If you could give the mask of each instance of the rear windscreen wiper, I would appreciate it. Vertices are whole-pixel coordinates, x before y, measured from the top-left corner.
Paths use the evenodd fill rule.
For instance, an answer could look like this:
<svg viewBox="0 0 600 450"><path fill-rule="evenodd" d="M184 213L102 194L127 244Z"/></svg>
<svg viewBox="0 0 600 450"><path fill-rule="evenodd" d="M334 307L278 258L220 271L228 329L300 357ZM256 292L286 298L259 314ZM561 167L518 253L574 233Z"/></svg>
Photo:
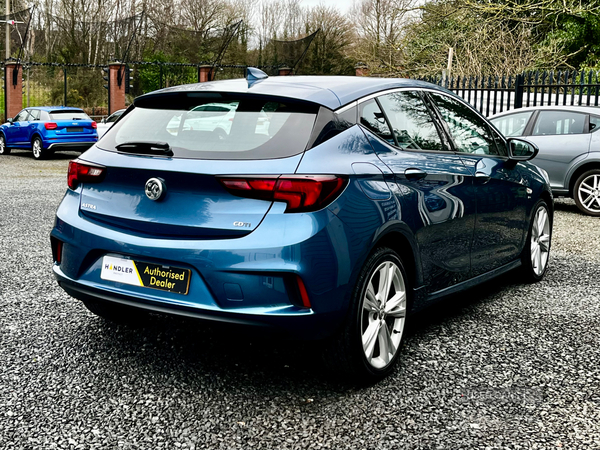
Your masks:
<svg viewBox="0 0 600 450"><path fill-rule="evenodd" d="M142 141L138 142L126 142L116 146L117 151L124 153L137 154L161 156L173 156L173 152L167 142L146 142Z"/></svg>

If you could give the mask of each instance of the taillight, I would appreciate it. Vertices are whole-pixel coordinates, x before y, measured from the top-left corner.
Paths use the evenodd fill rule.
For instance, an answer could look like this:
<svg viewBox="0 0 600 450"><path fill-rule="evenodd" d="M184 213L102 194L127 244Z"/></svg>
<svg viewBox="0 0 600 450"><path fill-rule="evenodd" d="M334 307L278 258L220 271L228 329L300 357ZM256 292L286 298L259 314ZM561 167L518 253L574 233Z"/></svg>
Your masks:
<svg viewBox="0 0 600 450"><path fill-rule="evenodd" d="M298 288L300 293L300 297L302 301L302 306L309 308L311 307L310 299L309 299L306 288L300 276L297 276L297 280Z"/></svg>
<svg viewBox="0 0 600 450"><path fill-rule="evenodd" d="M92 121L91 126L93 129L97 129L97 123L94 121Z"/></svg>
<svg viewBox="0 0 600 450"><path fill-rule="evenodd" d="M348 178L332 175L292 175L288 176L269 176L255 177L251 176L235 177L219 177L220 181L229 192L237 196L274 201L282 201L288 203L285 212L307 212L319 210L331 203L342 191L346 185Z"/></svg>
<svg viewBox="0 0 600 450"><path fill-rule="evenodd" d="M44 125L47 130L52 130L57 129L58 126L57 123L51 122L46 122Z"/></svg>
<svg viewBox="0 0 600 450"><path fill-rule="evenodd" d="M105 167L76 160L69 161L68 176L68 187L75 190L80 183L85 182L98 182L102 180L106 171Z"/></svg>

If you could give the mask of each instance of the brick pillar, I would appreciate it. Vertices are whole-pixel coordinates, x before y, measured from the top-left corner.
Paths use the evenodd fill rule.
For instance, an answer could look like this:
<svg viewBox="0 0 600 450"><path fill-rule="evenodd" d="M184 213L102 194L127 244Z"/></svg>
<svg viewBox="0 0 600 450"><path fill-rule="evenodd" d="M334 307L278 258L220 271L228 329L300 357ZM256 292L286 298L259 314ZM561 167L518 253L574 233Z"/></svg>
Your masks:
<svg viewBox="0 0 600 450"><path fill-rule="evenodd" d="M113 63L109 63L109 115L118 110L125 108L125 82L126 84L125 75L125 65L117 62ZM121 70L122 81L120 87L118 83L118 71Z"/></svg>
<svg viewBox="0 0 600 450"><path fill-rule="evenodd" d="M211 81L211 72L213 68L213 66L207 65L203 65L198 67L198 81L201 83Z"/></svg>
<svg viewBox="0 0 600 450"><path fill-rule="evenodd" d="M357 76L369 76L369 68L365 65L358 65L355 67L356 75Z"/></svg>
<svg viewBox="0 0 600 450"><path fill-rule="evenodd" d="M292 75L292 69L288 67L282 67L280 68L279 69L279 76L287 76Z"/></svg>
<svg viewBox="0 0 600 450"><path fill-rule="evenodd" d="M7 62L5 65L5 119L10 118L14 118L23 108L22 77L22 67L20 64L17 68L17 64L13 62ZM16 77L16 86L13 82L14 78L13 72L17 70Z"/></svg>

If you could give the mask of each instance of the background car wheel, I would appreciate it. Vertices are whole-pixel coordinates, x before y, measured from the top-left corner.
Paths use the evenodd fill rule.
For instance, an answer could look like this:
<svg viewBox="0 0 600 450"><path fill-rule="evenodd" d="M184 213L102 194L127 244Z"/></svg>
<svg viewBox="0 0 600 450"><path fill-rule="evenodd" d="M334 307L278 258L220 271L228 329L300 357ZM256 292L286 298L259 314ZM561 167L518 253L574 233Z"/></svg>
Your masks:
<svg viewBox="0 0 600 450"><path fill-rule="evenodd" d="M215 132L219 140L223 140L227 138L228 136L227 132L221 128L217 128L213 131Z"/></svg>
<svg viewBox="0 0 600 450"><path fill-rule="evenodd" d="M404 331L409 302L410 288L406 271L398 254L390 248L380 247L368 258L359 276L352 294L349 314L340 332L327 345L324 352L325 362L332 369L357 381L370 383L379 380L391 372L397 360Z"/></svg>
<svg viewBox="0 0 600 450"><path fill-rule="evenodd" d="M526 244L522 254L522 263L525 270L524 274L527 282L535 282L542 279L547 269L551 244L552 222L548 207L544 200L539 200L534 207Z"/></svg>
<svg viewBox="0 0 600 450"><path fill-rule="evenodd" d="M112 322L120 324L137 325L141 324L148 317L148 313L143 310L115 303L107 302L101 302L90 300L84 300L83 302L87 309L94 314Z"/></svg>
<svg viewBox="0 0 600 450"><path fill-rule="evenodd" d="M35 159L40 160L48 158L53 152L51 150L43 148L43 144L41 138L37 137L35 137L32 142L32 149L33 155Z"/></svg>
<svg viewBox="0 0 600 450"><path fill-rule="evenodd" d="M6 140L4 135L0 135L0 155L6 155L10 153L11 149L6 146Z"/></svg>
<svg viewBox="0 0 600 450"><path fill-rule="evenodd" d="M578 208L586 214L594 216L600 216L600 169L595 169L583 173L576 181L574 188L573 196Z"/></svg>

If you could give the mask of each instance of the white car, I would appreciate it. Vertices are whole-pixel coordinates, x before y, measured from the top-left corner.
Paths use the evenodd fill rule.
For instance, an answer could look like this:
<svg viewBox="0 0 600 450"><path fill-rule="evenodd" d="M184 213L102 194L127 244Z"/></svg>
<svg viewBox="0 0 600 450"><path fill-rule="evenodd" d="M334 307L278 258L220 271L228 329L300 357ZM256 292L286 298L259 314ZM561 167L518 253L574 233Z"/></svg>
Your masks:
<svg viewBox="0 0 600 450"><path fill-rule="evenodd" d="M116 120L127 110L122 109L115 112L106 118L105 118L99 123L97 125L98 138L99 138L110 129Z"/></svg>
<svg viewBox="0 0 600 450"><path fill-rule="evenodd" d="M217 133L220 139L226 138L229 134L231 130L233 120L238 106L238 102L230 103L207 103L196 107L184 114L173 117L169 123L167 129L172 135L177 135L181 121L181 117L184 117L184 122L181 130L209 131ZM257 120L255 133L268 135L269 116L262 110Z"/></svg>

